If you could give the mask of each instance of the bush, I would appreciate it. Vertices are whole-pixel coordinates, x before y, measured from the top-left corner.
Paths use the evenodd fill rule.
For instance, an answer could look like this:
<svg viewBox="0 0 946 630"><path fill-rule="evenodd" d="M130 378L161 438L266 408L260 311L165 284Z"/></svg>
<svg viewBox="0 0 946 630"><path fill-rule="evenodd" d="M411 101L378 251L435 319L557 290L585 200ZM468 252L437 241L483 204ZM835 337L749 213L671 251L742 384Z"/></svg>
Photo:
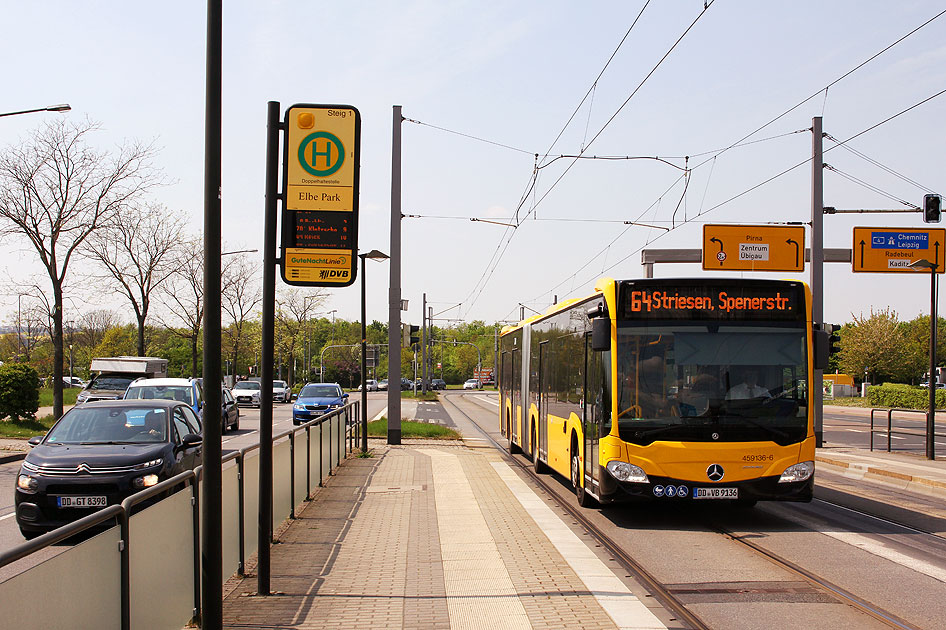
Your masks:
<svg viewBox="0 0 946 630"><path fill-rule="evenodd" d="M25 364L8 364L0 365L0 418L9 417L14 420L23 419L34 419L39 406L39 379L36 370Z"/></svg>
<svg viewBox="0 0 946 630"><path fill-rule="evenodd" d="M879 386L869 386L867 394L869 404L874 407L882 407L916 409L928 409L929 403L929 389L901 384L885 383ZM936 390L935 405L938 409L946 408L946 390Z"/></svg>

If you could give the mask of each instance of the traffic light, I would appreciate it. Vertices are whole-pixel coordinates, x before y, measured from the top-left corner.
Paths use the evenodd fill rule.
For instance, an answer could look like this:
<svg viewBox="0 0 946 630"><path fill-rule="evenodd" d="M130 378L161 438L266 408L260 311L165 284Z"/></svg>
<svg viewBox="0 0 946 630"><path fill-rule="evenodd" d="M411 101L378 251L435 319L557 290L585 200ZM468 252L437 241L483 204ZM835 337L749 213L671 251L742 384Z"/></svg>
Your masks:
<svg viewBox="0 0 946 630"><path fill-rule="evenodd" d="M840 344L841 338L837 333L840 329L840 325L830 324L817 325L813 332L814 350L814 368L823 370L828 368L830 357L841 350Z"/></svg>
<svg viewBox="0 0 946 630"><path fill-rule="evenodd" d="M924 198L923 218L925 223L939 223L941 220L941 196L934 194L926 194Z"/></svg>
<svg viewBox="0 0 946 630"><path fill-rule="evenodd" d="M411 325L402 323L402 347L407 348L420 342L419 333L420 327L416 325Z"/></svg>

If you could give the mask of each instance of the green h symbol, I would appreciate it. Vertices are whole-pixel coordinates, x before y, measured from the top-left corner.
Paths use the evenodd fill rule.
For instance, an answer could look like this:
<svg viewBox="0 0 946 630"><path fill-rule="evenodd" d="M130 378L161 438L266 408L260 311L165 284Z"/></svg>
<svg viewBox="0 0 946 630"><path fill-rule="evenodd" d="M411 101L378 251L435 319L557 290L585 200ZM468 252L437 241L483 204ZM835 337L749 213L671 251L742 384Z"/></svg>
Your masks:
<svg viewBox="0 0 946 630"><path fill-rule="evenodd" d="M312 148L312 163L313 167L317 167L316 161L318 156L324 156L325 160L325 167L326 169L330 168L332 164L331 153L332 143L326 139L326 147L325 151L317 151L317 140L313 140L311 144Z"/></svg>

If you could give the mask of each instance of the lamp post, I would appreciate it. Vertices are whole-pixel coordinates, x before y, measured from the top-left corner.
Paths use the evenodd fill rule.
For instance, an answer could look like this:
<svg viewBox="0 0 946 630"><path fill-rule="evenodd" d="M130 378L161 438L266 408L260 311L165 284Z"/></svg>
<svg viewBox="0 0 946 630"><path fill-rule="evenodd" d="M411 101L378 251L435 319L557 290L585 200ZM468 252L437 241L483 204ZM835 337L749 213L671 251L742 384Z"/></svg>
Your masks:
<svg viewBox="0 0 946 630"><path fill-rule="evenodd" d="M358 255L361 260L361 414L362 436L362 451L367 452L368 448L367 389L365 384L367 377L366 354L367 347L366 316L366 298L365 265L366 258L379 261L388 259L389 256L377 250L372 250L367 253Z"/></svg>
<svg viewBox="0 0 946 630"><path fill-rule="evenodd" d="M62 112L70 111L71 109L70 105L66 104L58 104L40 108L17 111L4 113L0 113L0 117L39 112L45 111Z"/></svg>
<svg viewBox="0 0 946 630"><path fill-rule="evenodd" d="M70 383L70 387L72 386L73 378L73 344L69 344L69 369Z"/></svg>
<svg viewBox="0 0 946 630"><path fill-rule="evenodd" d="M936 385L935 381L936 365L937 304L936 295L936 275L939 265L926 259L920 259L910 264L912 269L929 269L931 280L930 344L929 349L930 360L928 386L929 384L929 405L926 430L926 459L935 460L935 399Z"/></svg>

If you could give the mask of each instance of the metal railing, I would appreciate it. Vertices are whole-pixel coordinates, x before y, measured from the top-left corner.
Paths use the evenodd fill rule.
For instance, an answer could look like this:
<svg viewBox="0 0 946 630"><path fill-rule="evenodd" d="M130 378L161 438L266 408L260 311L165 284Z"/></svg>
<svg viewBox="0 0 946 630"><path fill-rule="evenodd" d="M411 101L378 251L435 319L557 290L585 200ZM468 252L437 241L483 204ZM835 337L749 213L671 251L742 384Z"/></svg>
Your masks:
<svg viewBox="0 0 946 630"><path fill-rule="evenodd" d="M892 452L892 435L910 435L925 438L927 437L927 432L925 426L923 430L912 430L908 428L901 428L897 429L893 427L893 413L920 414L928 421L929 415L929 410L924 410L901 408L871 408L871 415L870 444L870 451L874 450L874 433L886 434L887 452ZM887 419L886 426L886 430L882 428L875 429L875 412L886 413ZM938 438L946 437L946 434L939 434L934 431L933 438ZM935 410L939 413L946 413L946 410Z"/></svg>
<svg viewBox="0 0 946 630"><path fill-rule="evenodd" d="M71 627L81 618L81 625L125 630L170 628L177 630L200 616L200 492L203 467L198 467L130 496L119 505L110 506L0 554L0 568L81 534L94 534L70 548L0 583L0 603L5 625L12 627ZM273 438L274 466L273 531L286 519L295 519L297 506L311 499L314 487L320 487L358 443L361 429L358 400ZM257 542L258 476L247 471L258 472L259 444L224 456L223 504L223 575L244 574L247 558L257 551ZM56 579L56 595L39 607L21 605L35 595L35 588L47 582L53 574ZM109 550L118 554L117 561L109 561ZM304 464L297 455L304 447ZM82 612L72 603L82 602Z"/></svg>

